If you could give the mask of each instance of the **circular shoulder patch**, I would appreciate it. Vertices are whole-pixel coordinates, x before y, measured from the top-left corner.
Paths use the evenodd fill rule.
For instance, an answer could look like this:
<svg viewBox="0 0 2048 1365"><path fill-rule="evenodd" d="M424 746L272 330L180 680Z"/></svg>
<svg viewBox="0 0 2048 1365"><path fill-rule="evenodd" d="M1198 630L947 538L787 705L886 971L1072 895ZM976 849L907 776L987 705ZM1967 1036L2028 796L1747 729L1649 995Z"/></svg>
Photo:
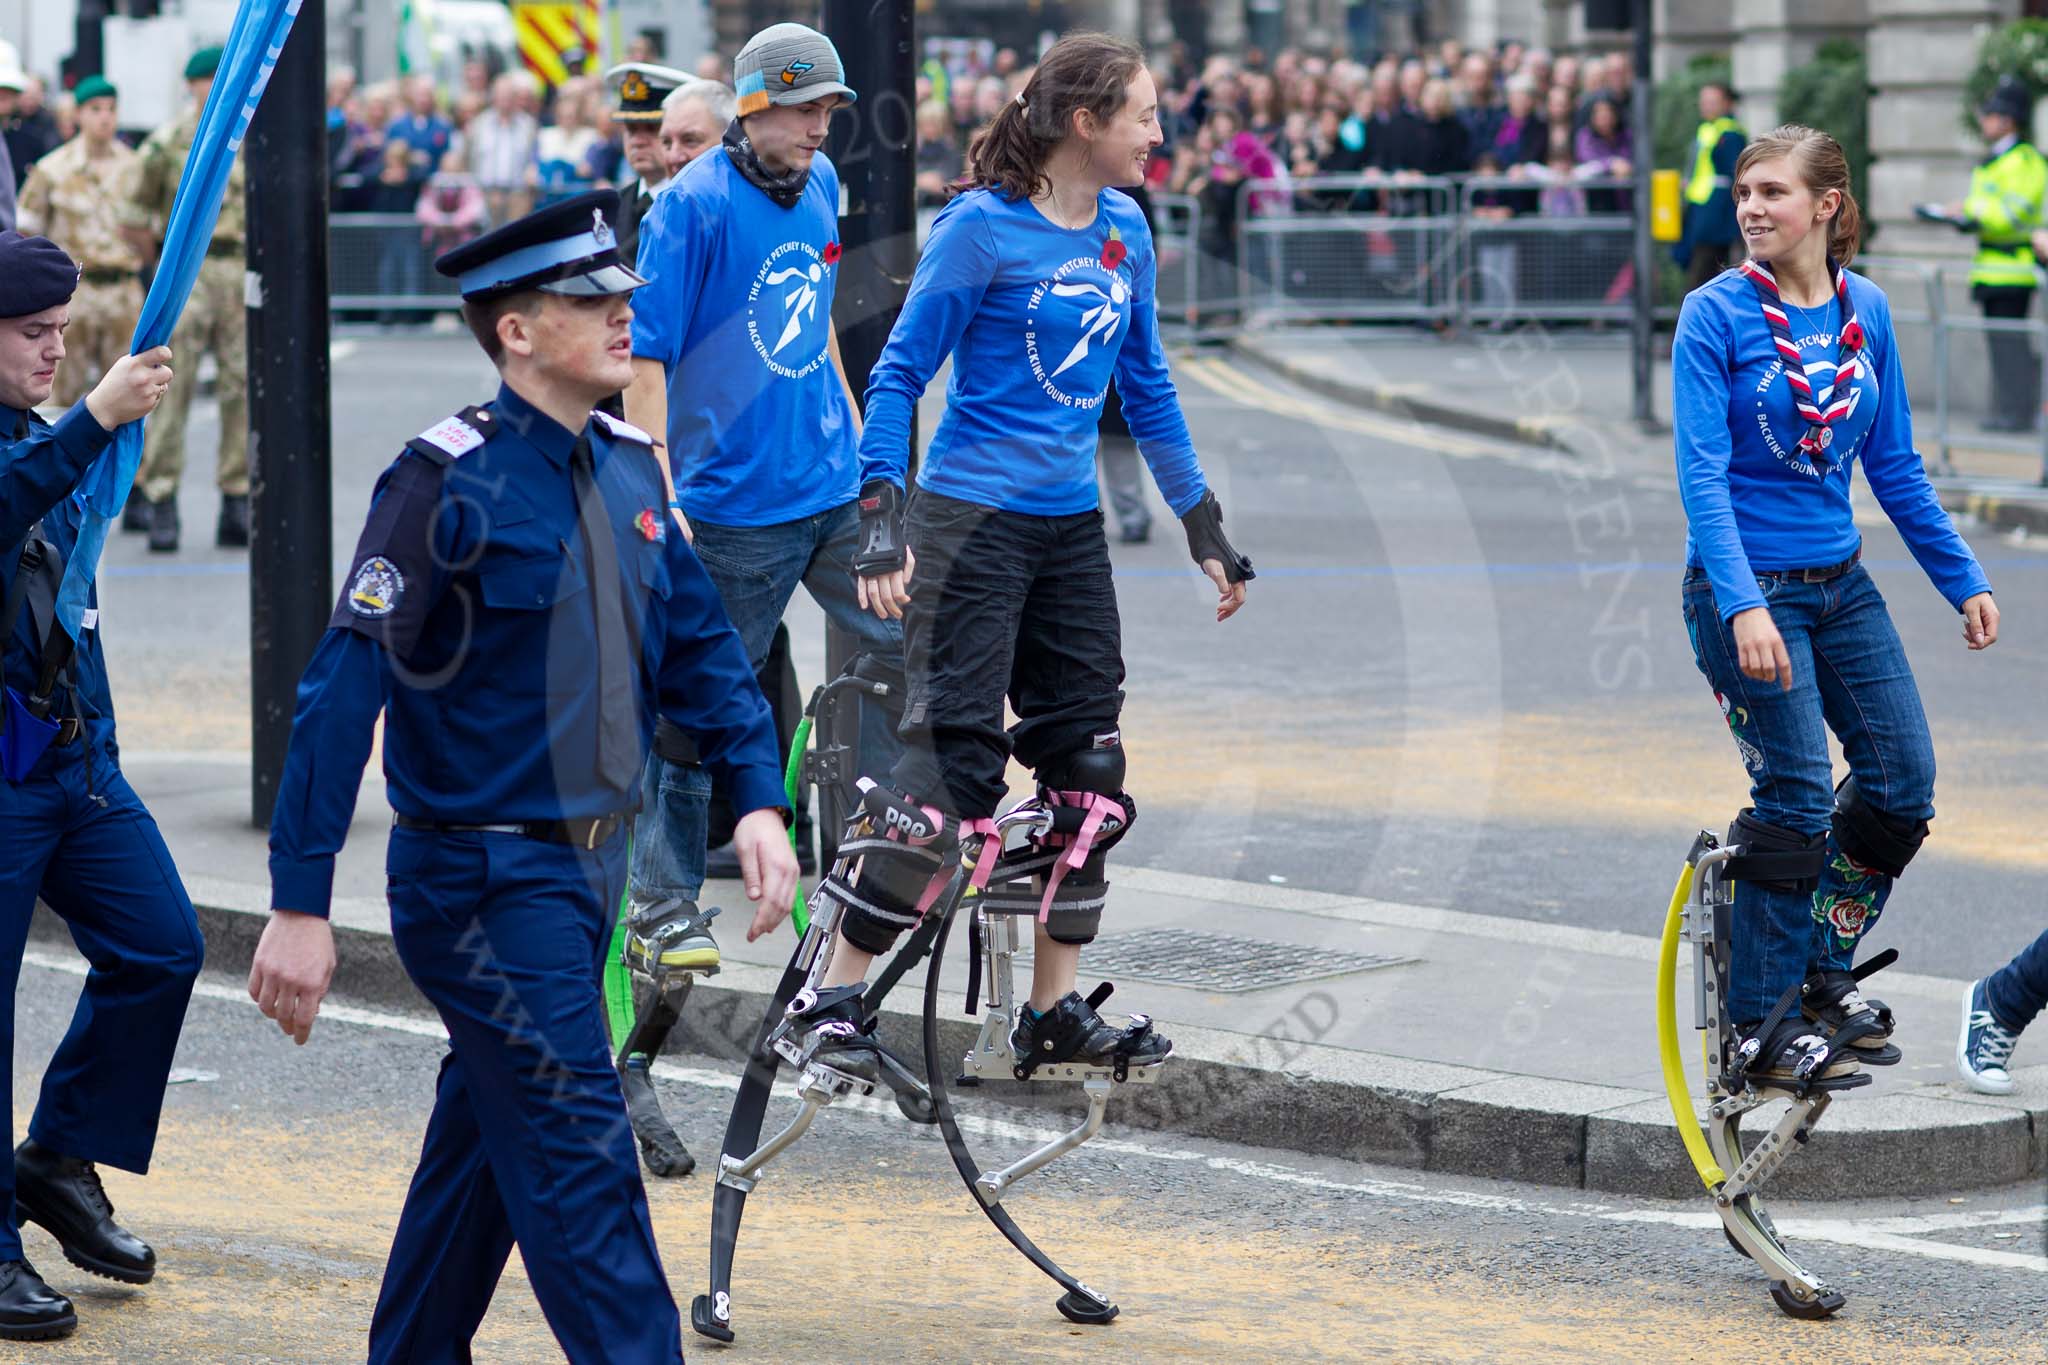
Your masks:
<svg viewBox="0 0 2048 1365"><path fill-rule="evenodd" d="M381 618L389 615L396 607L404 588L403 576L395 565L384 556L370 556L359 565L349 588L347 602L351 612L366 618Z"/></svg>

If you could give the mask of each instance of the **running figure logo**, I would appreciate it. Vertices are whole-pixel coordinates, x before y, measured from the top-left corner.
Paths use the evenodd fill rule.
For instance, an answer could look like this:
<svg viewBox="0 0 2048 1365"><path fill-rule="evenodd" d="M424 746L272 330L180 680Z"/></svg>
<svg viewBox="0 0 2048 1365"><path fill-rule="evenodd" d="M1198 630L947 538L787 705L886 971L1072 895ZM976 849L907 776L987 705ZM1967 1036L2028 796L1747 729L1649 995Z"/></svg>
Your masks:
<svg viewBox="0 0 2048 1365"><path fill-rule="evenodd" d="M1050 292L1055 296L1067 298L1095 298L1102 301L1084 312L1081 319L1084 330L1082 336L1059 366L1053 370L1050 377L1056 377L1086 357L1095 339L1113 334L1122 320L1119 310L1128 300L1128 291L1121 278L1112 278L1109 293L1091 284L1054 284Z"/></svg>
<svg viewBox="0 0 2048 1365"><path fill-rule="evenodd" d="M836 239L821 249L804 241L788 241L775 248L762 263L745 300L746 332L753 349L772 374L788 379L800 379L812 372L827 358L834 267L841 254Z"/></svg>
<svg viewBox="0 0 2048 1365"><path fill-rule="evenodd" d="M801 334L804 328L815 316L819 293L817 286L822 282L824 271L821 264L813 262L806 267L801 264L767 274L764 283L772 288L794 283L795 287L783 296L783 305L789 318L769 355L777 355Z"/></svg>

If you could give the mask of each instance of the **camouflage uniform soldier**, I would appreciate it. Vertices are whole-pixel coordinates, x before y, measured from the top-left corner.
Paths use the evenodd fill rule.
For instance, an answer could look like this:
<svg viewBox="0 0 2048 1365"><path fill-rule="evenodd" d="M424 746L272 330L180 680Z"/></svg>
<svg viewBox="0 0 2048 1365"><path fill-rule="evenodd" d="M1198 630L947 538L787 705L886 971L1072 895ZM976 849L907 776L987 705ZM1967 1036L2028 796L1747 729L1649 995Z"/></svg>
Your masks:
<svg viewBox="0 0 2048 1365"><path fill-rule="evenodd" d="M20 194L20 228L25 234L47 236L83 267L80 283L71 300L65 357L57 376L54 398L65 408L89 391L130 347L142 302L138 252L121 230L121 213L130 198L139 157L115 136L118 122L116 89L101 76L81 80L75 91L81 134L43 157L31 170Z"/></svg>
<svg viewBox="0 0 2048 1365"><path fill-rule="evenodd" d="M211 242L189 300L172 336L172 353L182 358L168 393L145 430L145 451L138 477L148 503L150 550L176 551L180 532L176 495L185 460L185 423L195 386L199 355L208 351L215 357L220 415L220 443L217 478L222 500L215 542L222 547L248 545L248 491L244 252L244 175L239 155L233 167ZM216 46L196 53L184 69L193 104L177 120L153 133L142 145L136 190L125 221L153 256L165 228L222 51Z"/></svg>

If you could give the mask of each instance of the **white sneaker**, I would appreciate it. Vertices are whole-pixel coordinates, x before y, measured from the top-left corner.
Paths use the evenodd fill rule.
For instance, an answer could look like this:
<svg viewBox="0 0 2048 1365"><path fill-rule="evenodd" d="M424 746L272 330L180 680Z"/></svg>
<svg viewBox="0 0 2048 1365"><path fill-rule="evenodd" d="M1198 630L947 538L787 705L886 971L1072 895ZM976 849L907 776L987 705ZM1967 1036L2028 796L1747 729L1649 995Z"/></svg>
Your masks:
<svg viewBox="0 0 2048 1365"><path fill-rule="evenodd" d="M1984 980L1973 983L1963 1000L1961 1024L1957 1048L1958 1070L1965 1083L1979 1093L2001 1095L2011 1093L2016 1087L2006 1068L2019 1035L1998 1023L1988 1008Z"/></svg>

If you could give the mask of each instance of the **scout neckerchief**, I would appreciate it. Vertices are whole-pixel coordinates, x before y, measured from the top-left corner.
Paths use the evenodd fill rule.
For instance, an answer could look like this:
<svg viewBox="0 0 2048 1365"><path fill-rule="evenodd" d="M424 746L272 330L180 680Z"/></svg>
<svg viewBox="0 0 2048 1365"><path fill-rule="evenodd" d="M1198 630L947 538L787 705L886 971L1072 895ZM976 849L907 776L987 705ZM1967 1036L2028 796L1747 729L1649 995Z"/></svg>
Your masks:
<svg viewBox="0 0 2048 1365"><path fill-rule="evenodd" d="M796 206L803 193L810 173L809 167L779 174L772 172L765 167L743 129L741 120L734 118L723 135L722 143L734 165L744 178L785 209Z"/></svg>
<svg viewBox="0 0 2048 1365"><path fill-rule="evenodd" d="M1767 264L1745 260L1738 269L1753 282L1777 351L1783 359L1783 371L1799 414L1811 425L1798 443L1798 450L1816 461L1831 442L1828 426L1849 411L1853 398L1849 388L1865 337L1849 297L1846 274L1831 257L1827 262L1843 318L1834 377L1817 395L1806 375L1805 363L1791 336L1789 321L1773 274Z"/></svg>

